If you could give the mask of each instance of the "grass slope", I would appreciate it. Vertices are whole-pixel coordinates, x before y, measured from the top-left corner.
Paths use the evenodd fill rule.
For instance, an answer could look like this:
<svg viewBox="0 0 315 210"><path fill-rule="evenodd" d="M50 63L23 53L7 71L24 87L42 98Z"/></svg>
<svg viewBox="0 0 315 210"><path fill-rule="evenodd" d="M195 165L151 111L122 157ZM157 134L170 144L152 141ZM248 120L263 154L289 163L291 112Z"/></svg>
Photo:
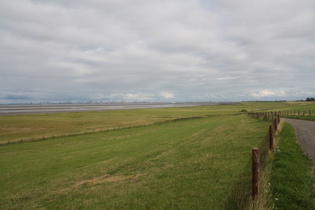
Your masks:
<svg viewBox="0 0 315 210"><path fill-rule="evenodd" d="M154 109L132 110L108 111L69 113L58 113L42 114L22 115L0 116L0 143L11 141L30 140L28 139L57 136L81 133L90 132L96 132L102 130L131 126L146 125L158 122L162 122L174 119L210 115L217 115L236 114L243 110L254 112L297 109L311 109L315 110L315 103L309 102L244 102L230 105L207 106L191 107Z"/></svg>
<svg viewBox="0 0 315 210"><path fill-rule="evenodd" d="M309 158L302 150L296 140L294 128L289 124L285 123L281 133L279 137L278 147L275 151L274 159L271 163L272 165L271 184L271 188L276 208L279 209L314 209L312 198L312 177L311 172L313 164Z"/></svg>
<svg viewBox="0 0 315 210"><path fill-rule="evenodd" d="M8 144L0 147L0 209L36 209L40 208L57 209L78 209L82 208L111 209L222 209L229 193L250 161L251 148L259 145L266 132L269 123L242 115L226 115L176 121L151 126L118 130L77 136L52 139L48 141L43 141L20 144Z"/></svg>

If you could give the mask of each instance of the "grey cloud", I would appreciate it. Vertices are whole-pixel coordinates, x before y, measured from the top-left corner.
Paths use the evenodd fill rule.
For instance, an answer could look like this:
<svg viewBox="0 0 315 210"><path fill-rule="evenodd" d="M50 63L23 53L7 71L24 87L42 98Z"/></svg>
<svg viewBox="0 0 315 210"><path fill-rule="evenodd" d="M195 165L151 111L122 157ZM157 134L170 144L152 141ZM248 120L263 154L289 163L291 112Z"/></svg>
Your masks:
<svg viewBox="0 0 315 210"><path fill-rule="evenodd" d="M32 100L33 98L29 96L22 94L23 95L17 94L9 94L11 95L6 95L2 97L2 99L9 100Z"/></svg>
<svg viewBox="0 0 315 210"><path fill-rule="evenodd" d="M0 0L0 94L7 92L43 94L37 98L83 99L164 100L166 96L172 96L174 100L188 101L193 100L250 100L258 97L272 99L301 97L296 92L307 94L314 93L315 39L315 4L312 0L267 2L261 1L195 1L191 0L151 1L138 0L130 2L126 1L102 1L98 0L84 1L6 1Z"/></svg>

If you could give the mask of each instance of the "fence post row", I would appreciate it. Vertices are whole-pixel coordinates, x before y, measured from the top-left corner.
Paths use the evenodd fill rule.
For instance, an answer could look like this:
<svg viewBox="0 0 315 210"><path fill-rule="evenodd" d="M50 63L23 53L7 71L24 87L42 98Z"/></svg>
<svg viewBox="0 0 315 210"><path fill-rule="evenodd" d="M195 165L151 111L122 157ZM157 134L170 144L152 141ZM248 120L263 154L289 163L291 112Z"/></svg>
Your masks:
<svg viewBox="0 0 315 210"><path fill-rule="evenodd" d="M292 116L290 115L297 116L295 115L300 116L312 116L312 110L308 109L310 110L292 110L280 111L276 112L275 110L274 115L272 111L270 113L272 118L274 117L272 116L277 117L278 115L282 115L285 116L283 115ZM270 119L269 114L268 112L263 112L262 114ZM256 116L259 114L255 113Z"/></svg>
<svg viewBox="0 0 315 210"><path fill-rule="evenodd" d="M259 148L253 148L252 151L252 198L254 199L259 196L259 192L260 188L259 186L260 174L260 152ZM269 126L269 150L273 150L274 148L274 141L275 133L279 126L280 122L280 115L284 113L286 113L285 112L278 112L272 112L254 113L250 113L250 115L260 118L260 116L261 116L269 118L269 116L273 119L273 123Z"/></svg>
<svg viewBox="0 0 315 210"><path fill-rule="evenodd" d="M274 124L275 132L277 129L277 124L278 126L277 119L276 117L274 120Z"/></svg>
<svg viewBox="0 0 315 210"><path fill-rule="evenodd" d="M271 151L274 147L274 130L272 125L270 125L269 128L269 148Z"/></svg>

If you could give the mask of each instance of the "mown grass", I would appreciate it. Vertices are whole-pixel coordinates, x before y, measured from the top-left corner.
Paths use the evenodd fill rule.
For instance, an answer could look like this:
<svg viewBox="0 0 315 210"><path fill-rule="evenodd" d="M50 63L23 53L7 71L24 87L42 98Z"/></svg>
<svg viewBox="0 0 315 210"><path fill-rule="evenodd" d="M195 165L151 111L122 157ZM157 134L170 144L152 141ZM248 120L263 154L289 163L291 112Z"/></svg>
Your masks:
<svg viewBox="0 0 315 210"><path fill-rule="evenodd" d="M260 143L257 147L259 148L260 152L260 185L261 187L260 194L254 201L252 195L252 162L248 160L248 163L244 169L242 174L240 175L239 180L235 183L233 188L230 194L227 199L224 209L232 210L247 209L251 210L255 209L263 209L265 210L272 209L273 205L269 198L269 194L262 190L266 186L270 178L269 176L271 172L267 166L269 156L270 152L269 147L269 143L268 128L265 128L265 136L262 137ZM260 118L256 118L269 124L269 125L273 122L264 117L264 119ZM281 129L281 124L279 124L279 127L275 134L277 135Z"/></svg>
<svg viewBox="0 0 315 210"><path fill-rule="evenodd" d="M20 144L11 144L0 147L1 160L0 165L1 174L0 181L1 188L0 201L1 209L34 209L38 208L57 209L78 209L83 208L114 209L222 209L231 190L248 164L252 146L258 146L265 135L268 123L243 115L226 115L176 121L144 127L125 129L99 133Z"/></svg>
<svg viewBox="0 0 315 210"><path fill-rule="evenodd" d="M275 150L274 158L270 162L272 170L270 182L270 187L272 199L276 209L314 209L315 207L312 198L312 177L311 173L313 164L309 158L302 150L300 146L297 142L294 128L289 123L285 123L281 133L280 134L277 147ZM314 193L313 198L314 200Z"/></svg>
<svg viewBox="0 0 315 210"><path fill-rule="evenodd" d="M78 209L82 208L115 209L221 209L230 205L237 207L244 204L234 204L242 199L231 199L239 189L244 197L250 195L249 167L251 148L260 146L267 133L269 122L263 121L246 116L244 110L251 112L283 110L298 107L312 107L315 103L259 102L248 102L229 105L175 108L76 113L64 113L6 116L0 116L0 141L27 139L35 137L66 135L76 133L95 132L91 134L52 138L47 141L30 142L23 144L9 144L0 146L0 209ZM97 131L113 128L118 129L102 132ZM143 127L135 127L139 125L146 125ZM240 183L245 183L240 189Z"/></svg>

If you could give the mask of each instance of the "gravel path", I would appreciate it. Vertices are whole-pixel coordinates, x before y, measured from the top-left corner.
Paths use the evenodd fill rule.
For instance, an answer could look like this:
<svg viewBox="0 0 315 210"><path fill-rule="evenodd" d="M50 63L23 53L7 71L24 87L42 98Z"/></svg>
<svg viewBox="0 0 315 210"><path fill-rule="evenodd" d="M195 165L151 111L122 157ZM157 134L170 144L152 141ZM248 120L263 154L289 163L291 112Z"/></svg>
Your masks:
<svg viewBox="0 0 315 210"><path fill-rule="evenodd" d="M285 119L285 121L289 123L293 126L295 127L297 138L303 150L310 156L314 163L315 163L315 121L298 120L294 119ZM313 168L313 177L315 177L315 168Z"/></svg>

